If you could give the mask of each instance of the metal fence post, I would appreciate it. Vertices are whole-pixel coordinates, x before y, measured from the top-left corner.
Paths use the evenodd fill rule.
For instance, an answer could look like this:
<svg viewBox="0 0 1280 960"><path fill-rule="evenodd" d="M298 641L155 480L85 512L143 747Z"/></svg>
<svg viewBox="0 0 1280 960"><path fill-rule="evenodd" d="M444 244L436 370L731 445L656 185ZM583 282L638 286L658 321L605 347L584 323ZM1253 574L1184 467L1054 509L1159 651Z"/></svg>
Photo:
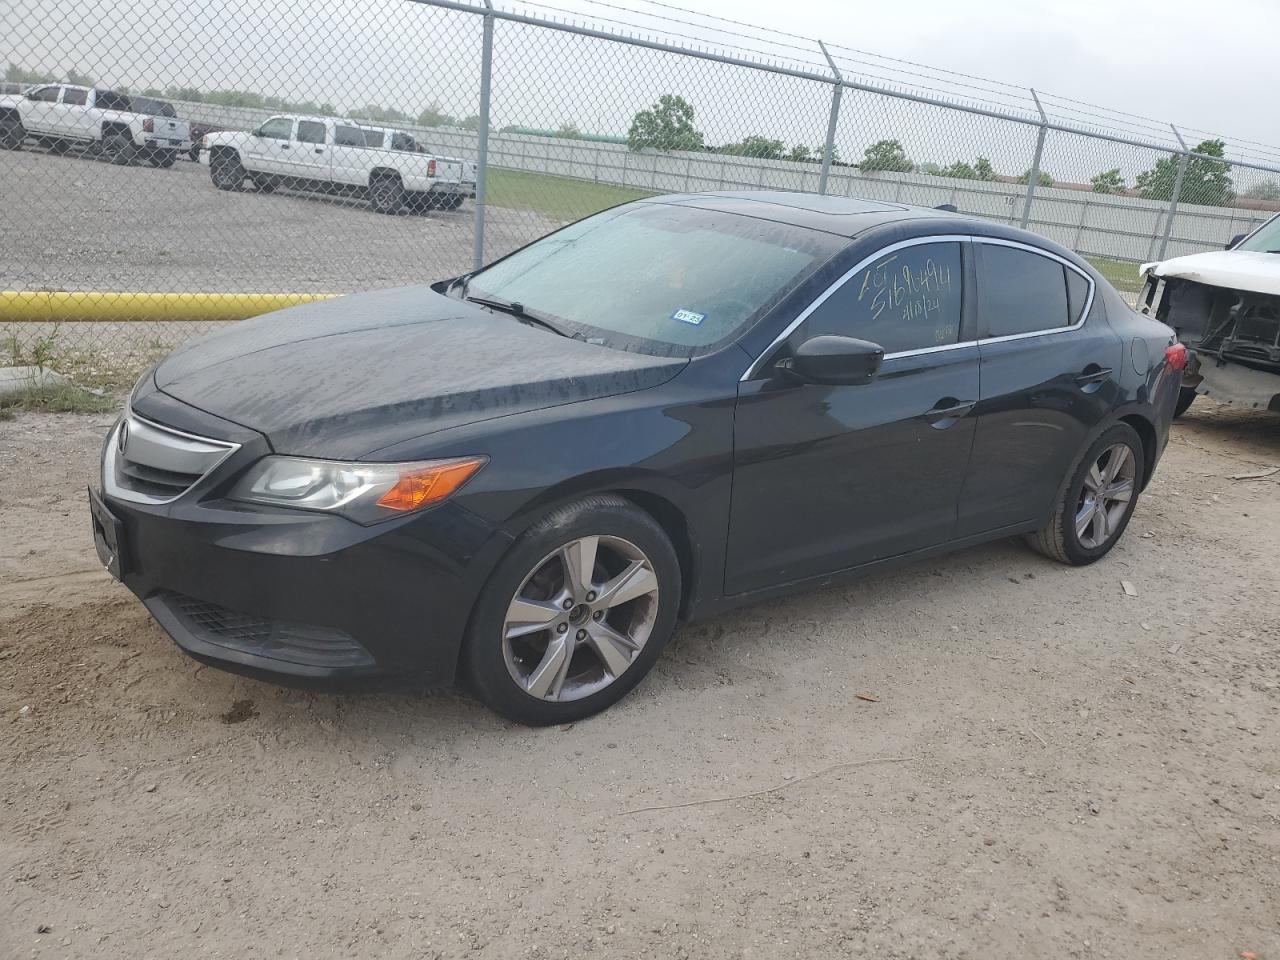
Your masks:
<svg viewBox="0 0 1280 960"><path fill-rule="evenodd" d="M1189 163L1190 157L1185 141L1175 125L1170 124L1182 150L1179 160L1169 206L1166 216L1165 228L1160 245L1157 259L1164 260L1171 235L1173 220L1176 215L1186 171Z"/></svg>
<svg viewBox="0 0 1280 960"><path fill-rule="evenodd" d="M1028 174L1025 204L1020 226L1024 229L1028 229L1036 186L1038 185L1043 148L1048 127L1048 119L1035 91L1030 90L1041 118L1032 164Z"/></svg>
<svg viewBox="0 0 1280 960"><path fill-rule="evenodd" d="M484 231L487 196L488 143L490 123L490 100L494 22L492 0L484 0L490 13L483 16L478 139L478 157L476 175L476 189L473 246L473 269L478 270L484 263Z"/></svg>
<svg viewBox="0 0 1280 960"><path fill-rule="evenodd" d="M830 110L822 161L820 170L818 191L820 195L826 195L829 174L834 152L834 144L843 89L843 77L822 41L818 40L819 45L837 81L833 86Z"/></svg>

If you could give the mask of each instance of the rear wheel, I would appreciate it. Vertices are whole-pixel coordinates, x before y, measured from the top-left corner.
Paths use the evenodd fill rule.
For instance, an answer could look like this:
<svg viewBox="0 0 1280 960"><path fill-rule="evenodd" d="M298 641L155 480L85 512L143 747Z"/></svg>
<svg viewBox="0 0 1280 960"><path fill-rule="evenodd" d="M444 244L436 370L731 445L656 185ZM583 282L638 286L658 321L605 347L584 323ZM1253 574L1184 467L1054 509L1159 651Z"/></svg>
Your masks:
<svg viewBox="0 0 1280 960"><path fill-rule="evenodd" d="M136 157L138 152L136 146L129 135L124 133L113 133L104 138L103 145L103 152L114 165L130 165Z"/></svg>
<svg viewBox="0 0 1280 960"><path fill-rule="evenodd" d="M241 189L246 173L237 156L233 153L216 153L211 156L210 163L210 173L212 182L218 189L230 191Z"/></svg>
<svg viewBox="0 0 1280 960"><path fill-rule="evenodd" d="M0 125L0 149L13 150L20 150L27 134L21 122L13 121Z"/></svg>
<svg viewBox="0 0 1280 960"><path fill-rule="evenodd" d="M369 188L370 204L374 211L385 214L396 214L403 208L405 200L405 191L399 178L393 177L380 177L372 181Z"/></svg>
<svg viewBox="0 0 1280 960"><path fill-rule="evenodd" d="M1192 404L1196 398L1197 394L1193 387L1182 387L1175 405L1174 416L1179 417L1183 415Z"/></svg>
<svg viewBox="0 0 1280 960"><path fill-rule="evenodd" d="M1106 430L1089 448L1063 492L1051 521L1027 540L1033 547L1047 556L1072 565L1087 565L1106 555L1118 541L1132 516L1143 481L1144 460L1141 440L1135 430L1121 422Z"/></svg>
<svg viewBox="0 0 1280 960"><path fill-rule="evenodd" d="M475 691L491 708L514 721L534 725L566 722L594 714L621 699L651 668L674 629L681 591L679 563L669 538L652 517L620 497L597 494L554 511L523 534L499 564L478 600L466 641L465 670Z"/></svg>

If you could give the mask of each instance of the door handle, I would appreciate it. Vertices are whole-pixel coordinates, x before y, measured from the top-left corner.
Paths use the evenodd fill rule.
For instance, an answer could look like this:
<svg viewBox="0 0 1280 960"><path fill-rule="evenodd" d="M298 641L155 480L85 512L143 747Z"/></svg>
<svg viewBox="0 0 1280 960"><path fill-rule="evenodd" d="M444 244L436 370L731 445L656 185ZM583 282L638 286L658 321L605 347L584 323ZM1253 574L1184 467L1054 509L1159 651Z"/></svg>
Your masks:
<svg viewBox="0 0 1280 960"><path fill-rule="evenodd" d="M315 154L323 154L324 150L320 147L316 147L314 151Z"/></svg>
<svg viewBox="0 0 1280 960"><path fill-rule="evenodd" d="M1101 367L1095 364L1089 364L1081 373L1074 378L1077 385L1081 387L1084 392L1091 393L1096 391L1112 374L1112 369Z"/></svg>
<svg viewBox="0 0 1280 960"><path fill-rule="evenodd" d="M291 149L291 145L289 144L280 144L280 149L285 150Z"/></svg>
<svg viewBox="0 0 1280 960"><path fill-rule="evenodd" d="M974 409L977 401L962 402L950 397L942 399L931 409L924 414L925 419L933 426L938 429L945 429Z"/></svg>

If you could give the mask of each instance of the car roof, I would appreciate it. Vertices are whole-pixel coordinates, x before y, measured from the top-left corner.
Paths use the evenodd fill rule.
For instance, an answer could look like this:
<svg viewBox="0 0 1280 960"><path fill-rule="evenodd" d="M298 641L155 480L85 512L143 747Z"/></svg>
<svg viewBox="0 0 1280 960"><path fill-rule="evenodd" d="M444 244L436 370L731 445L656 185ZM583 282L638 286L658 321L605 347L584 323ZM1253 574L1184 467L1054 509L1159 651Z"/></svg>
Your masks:
<svg viewBox="0 0 1280 960"><path fill-rule="evenodd" d="M900 226L906 231L902 236L954 234L1004 239L1034 246L1066 258L1084 269L1092 271L1076 253L1045 237L1026 230L948 210L858 198L783 191L722 191L656 196L636 202L678 204L742 215L823 232L852 239L882 227Z"/></svg>

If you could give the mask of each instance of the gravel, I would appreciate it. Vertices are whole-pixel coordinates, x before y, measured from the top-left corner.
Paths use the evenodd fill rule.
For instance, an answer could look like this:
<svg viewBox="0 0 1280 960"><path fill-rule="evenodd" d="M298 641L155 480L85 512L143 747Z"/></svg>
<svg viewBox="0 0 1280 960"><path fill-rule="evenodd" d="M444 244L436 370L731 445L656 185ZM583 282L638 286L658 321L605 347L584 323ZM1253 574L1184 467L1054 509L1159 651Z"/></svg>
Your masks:
<svg viewBox="0 0 1280 960"><path fill-rule="evenodd" d="M621 704L592 720L537 731L510 726L458 692L403 689L344 693L294 689L226 674L183 657L130 594L107 578L93 557L85 498L109 417L23 414L0 427L0 823L0 956L517 958L1138 957L1186 958L1272 956L1280 937L1280 601L1274 580L1280 531L1280 477L1230 480L1280 464L1280 417L1222 409L1203 399L1188 412L1117 550L1092 567L1066 568L1006 540L868 579L750 608L680 630L649 678Z"/></svg>

